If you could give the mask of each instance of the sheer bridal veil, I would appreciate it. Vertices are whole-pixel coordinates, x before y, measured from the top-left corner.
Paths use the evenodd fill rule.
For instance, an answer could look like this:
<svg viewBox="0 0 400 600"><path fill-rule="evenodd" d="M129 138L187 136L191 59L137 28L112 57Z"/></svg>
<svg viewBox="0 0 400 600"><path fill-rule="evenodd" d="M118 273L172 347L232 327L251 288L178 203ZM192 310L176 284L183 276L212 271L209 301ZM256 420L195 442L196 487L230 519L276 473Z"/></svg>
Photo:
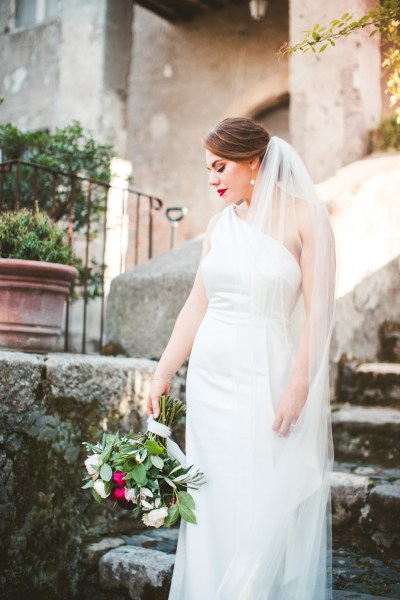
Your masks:
<svg viewBox="0 0 400 600"><path fill-rule="evenodd" d="M235 205L236 218L244 217L250 259L238 256L235 296L242 313L249 317L235 325L235 334L242 353L232 371L232 444L227 455L237 475L221 502L228 502L236 515L233 558L227 567L217 595L217 600L331 600L331 527L330 480L333 463L333 451L329 391L329 348L333 317L336 280L336 255L334 238L325 206L319 199L307 170L293 147L278 137L272 137L260 165L250 206L240 214L245 204ZM301 400L304 393L301 412L286 436L280 436L271 427L280 399L287 389ZM260 365L265 359L265 368L254 370L253 365ZM260 327L267 333L260 336Z"/></svg>

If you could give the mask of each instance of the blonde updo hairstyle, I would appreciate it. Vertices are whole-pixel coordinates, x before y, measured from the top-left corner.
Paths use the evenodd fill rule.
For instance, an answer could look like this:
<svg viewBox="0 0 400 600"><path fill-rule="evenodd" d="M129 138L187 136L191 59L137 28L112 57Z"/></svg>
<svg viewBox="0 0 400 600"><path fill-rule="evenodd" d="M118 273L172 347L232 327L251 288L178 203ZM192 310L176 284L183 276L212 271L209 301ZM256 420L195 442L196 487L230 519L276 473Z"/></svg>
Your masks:
<svg viewBox="0 0 400 600"><path fill-rule="evenodd" d="M261 162L271 138L270 133L263 126L248 118L240 117L234 118L227 118L218 123L212 130L207 133L203 140L204 147L214 154L231 161L240 162L246 162L258 158Z"/></svg>

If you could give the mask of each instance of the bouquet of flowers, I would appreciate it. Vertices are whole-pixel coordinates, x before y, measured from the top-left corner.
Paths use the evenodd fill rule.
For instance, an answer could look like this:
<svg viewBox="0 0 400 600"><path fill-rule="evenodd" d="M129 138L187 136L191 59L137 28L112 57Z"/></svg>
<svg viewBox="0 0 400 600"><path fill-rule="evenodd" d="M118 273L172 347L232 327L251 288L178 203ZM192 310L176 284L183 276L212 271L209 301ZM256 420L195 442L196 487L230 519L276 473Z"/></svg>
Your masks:
<svg viewBox="0 0 400 600"><path fill-rule="evenodd" d="M83 442L88 454L85 464L88 475L83 479L87 480L82 489L91 489L94 499L101 504L105 498L124 509L132 510L135 517L141 516L144 523L148 526L161 527L170 527L181 517L191 523L196 523L196 518L194 513L195 503L192 496L187 490L191 488L196 489L205 482L203 473L191 465L185 466L186 458L176 443L170 440L172 422L184 411L184 403L169 396L160 396L160 415L157 422L152 416L148 418L148 428L146 433L131 434L127 437L121 437L117 434L104 433L102 442L94 445L87 442Z"/></svg>

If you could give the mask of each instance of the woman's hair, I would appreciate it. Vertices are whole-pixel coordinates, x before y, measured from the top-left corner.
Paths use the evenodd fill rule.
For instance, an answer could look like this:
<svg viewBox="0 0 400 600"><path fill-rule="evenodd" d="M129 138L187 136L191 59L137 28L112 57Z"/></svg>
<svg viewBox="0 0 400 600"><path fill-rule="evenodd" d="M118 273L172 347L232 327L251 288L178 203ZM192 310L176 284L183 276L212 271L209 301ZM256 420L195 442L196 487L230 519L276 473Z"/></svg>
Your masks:
<svg viewBox="0 0 400 600"><path fill-rule="evenodd" d="M266 150L271 137L270 133L261 125L248 118L240 117L234 118L227 118L218 123L203 139L203 144L206 149L223 158L237 162L250 161L257 157L261 160Z"/></svg>

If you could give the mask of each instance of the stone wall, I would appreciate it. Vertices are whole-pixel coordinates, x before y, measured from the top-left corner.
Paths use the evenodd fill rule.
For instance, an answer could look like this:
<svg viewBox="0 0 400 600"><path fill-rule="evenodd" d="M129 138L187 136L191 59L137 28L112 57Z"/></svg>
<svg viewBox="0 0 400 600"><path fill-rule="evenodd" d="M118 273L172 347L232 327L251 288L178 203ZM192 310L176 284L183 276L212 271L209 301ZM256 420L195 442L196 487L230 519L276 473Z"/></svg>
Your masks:
<svg viewBox="0 0 400 600"><path fill-rule="evenodd" d="M61 0L56 16L37 25L19 28L14 24L15 4L12 0L4 0L0 14L0 54L2 58L0 70L0 97L6 99L1 109L1 124L10 121L23 129L51 129L68 124L75 119L80 120L85 128L91 129L97 138L114 143L121 154L125 155L126 133L126 109L127 83L130 61L132 6L131 0Z"/></svg>
<svg viewBox="0 0 400 600"><path fill-rule="evenodd" d="M106 339L111 351L114 347L130 356L139 356L158 360L167 344L177 317L191 290L200 259L202 243L200 239L185 243L180 249L165 253L127 271L113 280L107 304L105 328Z"/></svg>
<svg viewBox="0 0 400 600"><path fill-rule="evenodd" d="M335 176L318 185L318 190L328 205L337 240L339 261L338 298L331 352L335 365L342 354L368 360L375 359L378 353L378 329L384 320L400 321L400 311L398 299L400 291L400 239L399 235L400 219L398 204L400 185L400 153L383 153L369 156L340 169Z"/></svg>
<svg viewBox="0 0 400 600"><path fill-rule="evenodd" d="M129 513L100 506L93 501L90 492L81 490L84 458L83 440L96 442L102 430L127 432L131 429L143 430L145 425L145 405L149 380L155 366L153 362L142 359L113 358L58 354L42 355L0 352L0 590L8 599L33 598L54 600L80 597L82 547L87 541L101 536L133 532L139 525L132 520Z"/></svg>
<svg viewBox="0 0 400 600"><path fill-rule="evenodd" d="M369 38L369 30L365 29L337 42L335 48L328 46L324 53L295 53L289 61L289 84L291 96L290 127L293 143L303 158L315 181L321 181L335 172L340 167L366 155L369 148L369 131L377 127L381 114L381 60L379 35ZM375 0L337 0L333 2L322 2L318 0L290 0L290 39L294 44L304 38L304 31L312 28L316 24L328 26L331 20L340 18L345 11L358 18L376 6Z"/></svg>
<svg viewBox="0 0 400 600"><path fill-rule="evenodd" d="M191 22L169 23L139 6L135 7L129 99L129 128L128 157L133 165L133 175L136 186L162 198L168 206L187 206L190 212L180 225L178 239L180 243L205 230L210 217L222 207L219 195L210 192L202 144L202 138L209 129L225 116L255 115L264 108L275 105L288 91L287 60L278 61L275 54L288 35L288 1L270 1L267 20L258 22L251 19L248 4L217 11L209 10ZM165 239L169 239L169 224L159 219L155 236L155 246L165 251Z"/></svg>

